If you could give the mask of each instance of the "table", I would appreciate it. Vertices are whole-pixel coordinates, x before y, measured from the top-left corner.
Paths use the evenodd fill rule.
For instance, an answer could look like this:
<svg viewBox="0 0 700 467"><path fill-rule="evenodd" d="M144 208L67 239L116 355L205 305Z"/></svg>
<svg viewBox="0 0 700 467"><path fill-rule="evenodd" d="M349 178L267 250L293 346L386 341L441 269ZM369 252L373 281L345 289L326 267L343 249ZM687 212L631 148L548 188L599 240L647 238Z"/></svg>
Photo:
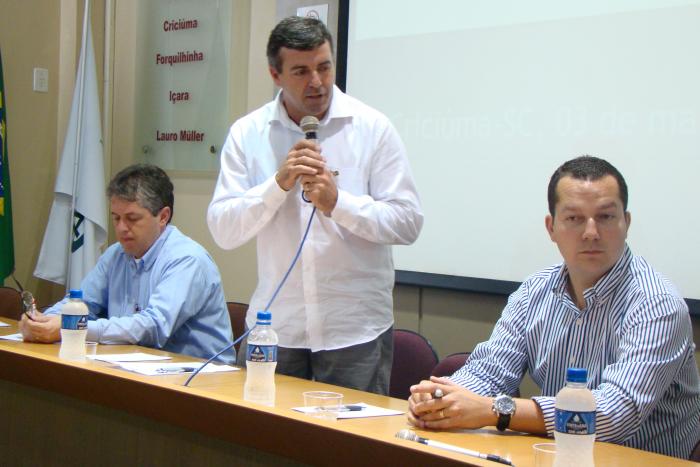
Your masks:
<svg viewBox="0 0 700 467"><path fill-rule="evenodd" d="M406 411L406 401L276 374L276 407L268 408L242 400L245 371L197 375L188 388L182 385L188 375L144 376L125 371L111 364L95 361L77 363L58 360L59 345L35 344L0 340L0 414L4 419L0 429L0 465L341 465L447 466L458 465L494 466L498 464L395 438L395 433L408 427L404 416L397 416L329 421L315 419L290 409L303 405L302 392L309 390L332 390L344 394L346 404L359 402ZM519 467L533 465L532 445L548 439L512 432L500 434L492 427L458 432L415 431L422 437L509 458ZM698 465L687 461L606 443L596 443L595 454L597 466L671 466ZM98 345L97 353L118 353L141 352L172 356L174 361L193 360L189 357L143 347ZM17 332L16 322L2 318L13 326L0 328L0 335Z"/></svg>

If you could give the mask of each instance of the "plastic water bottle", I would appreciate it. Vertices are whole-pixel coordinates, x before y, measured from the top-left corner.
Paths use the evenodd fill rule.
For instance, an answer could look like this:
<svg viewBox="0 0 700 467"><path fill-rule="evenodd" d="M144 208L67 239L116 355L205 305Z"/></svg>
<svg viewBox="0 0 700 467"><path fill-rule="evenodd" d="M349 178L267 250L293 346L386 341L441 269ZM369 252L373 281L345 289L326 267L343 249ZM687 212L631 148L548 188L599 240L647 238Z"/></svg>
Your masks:
<svg viewBox="0 0 700 467"><path fill-rule="evenodd" d="M566 386L558 392L555 402L555 436L556 446L555 467L567 467L571 466L590 467L594 466L593 452L595 438L596 404L593 394L586 386L587 372L586 368L567 368Z"/></svg>
<svg viewBox="0 0 700 467"><path fill-rule="evenodd" d="M88 309L86 305L82 300L82 290L70 290L69 297L69 301L64 304L61 309L61 344L59 354L59 358L68 360L79 361L86 361L86 345L87 327Z"/></svg>
<svg viewBox="0 0 700 467"><path fill-rule="evenodd" d="M254 402L269 406L275 406L275 379L274 375L277 363L278 336L271 326L271 313L260 311L257 315L256 327L248 334L246 361L247 372L244 390L244 400Z"/></svg>

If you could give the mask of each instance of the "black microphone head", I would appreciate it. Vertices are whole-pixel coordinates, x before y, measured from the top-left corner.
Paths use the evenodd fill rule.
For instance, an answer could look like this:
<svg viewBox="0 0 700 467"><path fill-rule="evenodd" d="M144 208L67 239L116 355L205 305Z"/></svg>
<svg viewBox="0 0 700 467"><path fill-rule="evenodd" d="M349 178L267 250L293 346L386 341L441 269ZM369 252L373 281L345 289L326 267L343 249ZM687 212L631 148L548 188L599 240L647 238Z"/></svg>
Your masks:
<svg viewBox="0 0 700 467"><path fill-rule="evenodd" d="M300 123L300 127L304 133L308 135L310 133L316 133L318 129L319 125L319 121L316 117L312 116L306 116L301 119Z"/></svg>
<svg viewBox="0 0 700 467"><path fill-rule="evenodd" d="M419 441L419 437L416 433L412 431L407 429L403 429L396 433L395 436L397 438L412 441Z"/></svg>

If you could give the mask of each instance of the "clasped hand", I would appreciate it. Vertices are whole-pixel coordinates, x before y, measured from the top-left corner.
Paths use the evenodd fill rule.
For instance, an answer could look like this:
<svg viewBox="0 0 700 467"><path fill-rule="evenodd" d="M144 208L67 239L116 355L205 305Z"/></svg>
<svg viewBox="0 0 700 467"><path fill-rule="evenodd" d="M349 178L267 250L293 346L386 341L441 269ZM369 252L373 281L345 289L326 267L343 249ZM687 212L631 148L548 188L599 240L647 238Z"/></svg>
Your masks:
<svg viewBox="0 0 700 467"><path fill-rule="evenodd" d="M492 399L477 394L464 388L445 378L431 377L430 381L426 380L410 388L411 394L408 400L409 404L408 423L421 428L438 429L461 428L473 429L495 424L496 419L495 415L491 409ZM443 392L442 398L434 398L433 395L438 388Z"/></svg>
<svg viewBox="0 0 700 467"><path fill-rule="evenodd" d="M326 166L326 160L320 153L321 149L313 140L299 140L289 152L285 161L278 170L276 180L279 186L286 191L290 191L299 180L306 199L312 203L319 210L328 216L336 205L338 196L337 187L333 175Z"/></svg>

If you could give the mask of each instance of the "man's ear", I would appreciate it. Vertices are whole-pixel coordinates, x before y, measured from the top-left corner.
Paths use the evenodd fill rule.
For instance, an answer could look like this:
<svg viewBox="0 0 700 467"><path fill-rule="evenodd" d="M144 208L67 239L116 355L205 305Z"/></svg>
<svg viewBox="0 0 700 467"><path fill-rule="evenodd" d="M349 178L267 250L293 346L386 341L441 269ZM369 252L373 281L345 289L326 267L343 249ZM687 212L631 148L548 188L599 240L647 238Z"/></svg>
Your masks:
<svg viewBox="0 0 700 467"><path fill-rule="evenodd" d="M171 211L170 207L166 206L166 207L162 208L160 212L159 213L159 223L163 226L167 225L170 219L171 215Z"/></svg>
<svg viewBox="0 0 700 467"><path fill-rule="evenodd" d="M270 75L272 78L276 86L281 87L280 80L280 74L276 69L275 67L271 66L268 67L268 68Z"/></svg>
<svg viewBox="0 0 700 467"><path fill-rule="evenodd" d="M545 226L551 240L554 241L553 234L554 236L553 225L553 218L551 214L547 214L545 217Z"/></svg>

